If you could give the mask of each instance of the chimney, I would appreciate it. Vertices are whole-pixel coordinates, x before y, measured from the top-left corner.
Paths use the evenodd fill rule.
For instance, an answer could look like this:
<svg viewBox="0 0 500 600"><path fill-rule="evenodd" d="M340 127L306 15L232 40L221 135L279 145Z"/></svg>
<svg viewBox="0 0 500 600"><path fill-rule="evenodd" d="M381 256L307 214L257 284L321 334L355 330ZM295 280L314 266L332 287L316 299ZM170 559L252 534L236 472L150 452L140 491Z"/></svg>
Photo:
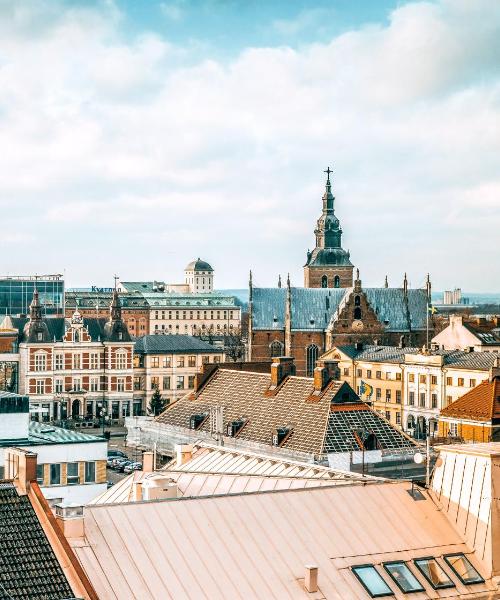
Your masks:
<svg viewBox="0 0 500 600"><path fill-rule="evenodd" d="M15 481L20 495L26 495L29 490L31 481L36 481L37 461L37 454L20 448L6 448L4 452L4 475L6 479Z"/></svg>
<svg viewBox="0 0 500 600"><path fill-rule="evenodd" d="M496 379L500 377L500 363L498 355L495 359L493 366L490 368L489 375L489 381L492 382Z"/></svg>
<svg viewBox="0 0 500 600"><path fill-rule="evenodd" d="M84 539L84 507L81 505L72 504L74 505L55 504L56 516L56 521L64 535L68 539Z"/></svg>
<svg viewBox="0 0 500 600"><path fill-rule="evenodd" d="M463 315L451 314L449 318L450 324L452 326L452 330L455 327L461 327L463 324Z"/></svg>
<svg viewBox="0 0 500 600"><path fill-rule="evenodd" d="M319 366L314 369L314 392L319 393L323 391L326 387L330 381L330 375L328 369L323 366Z"/></svg>
<svg viewBox="0 0 500 600"><path fill-rule="evenodd" d="M175 445L176 453L176 466L179 467L184 464L188 462L192 459L193 451L193 445Z"/></svg>
<svg viewBox="0 0 500 600"><path fill-rule="evenodd" d="M150 451L145 451L142 456L143 460L143 472L148 473L150 473L154 471L154 453Z"/></svg>
<svg viewBox="0 0 500 600"><path fill-rule="evenodd" d="M137 502L142 500L142 482L138 481L134 483L134 500Z"/></svg>
<svg viewBox="0 0 500 600"><path fill-rule="evenodd" d="M305 572L304 587L308 593L313 593L318 591L318 567L315 565L305 565Z"/></svg>
<svg viewBox="0 0 500 600"><path fill-rule="evenodd" d="M283 381L287 377L291 375L295 375L296 370L293 357L274 357L271 366L271 384L270 389L272 390L278 387Z"/></svg>

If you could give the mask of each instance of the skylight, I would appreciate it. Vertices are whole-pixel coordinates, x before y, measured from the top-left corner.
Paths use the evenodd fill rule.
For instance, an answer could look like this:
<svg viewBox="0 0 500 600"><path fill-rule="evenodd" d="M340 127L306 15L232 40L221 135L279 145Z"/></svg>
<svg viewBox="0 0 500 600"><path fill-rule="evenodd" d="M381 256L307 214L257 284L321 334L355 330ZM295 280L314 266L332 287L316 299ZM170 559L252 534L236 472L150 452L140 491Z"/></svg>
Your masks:
<svg viewBox="0 0 500 600"><path fill-rule="evenodd" d="M440 589L454 587L454 584L438 563L434 557L428 557L427 558L415 559L414 562L417 567L434 589Z"/></svg>
<svg viewBox="0 0 500 600"><path fill-rule="evenodd" d="M472 565L465 555L461 553L457 554L445 555L444 559L463 584L483 583L485 581L478 572Z"/></svg>
<svg viewBox="0 0 500 600"><path fill-rule="evenodd" d="M390 588L378 572L373 565L360 565L351 568L354 574L368 593L373 598L388 596L393 596L394 592Z"/></svg>
<svg viewBox="0 0 500 600"><path fill-rule="evenodd" d="M424 591L424 589L418 580L410 570L406 563L402 561L385 562L383 565L385 569L402 592L407 593Z"/></svg>

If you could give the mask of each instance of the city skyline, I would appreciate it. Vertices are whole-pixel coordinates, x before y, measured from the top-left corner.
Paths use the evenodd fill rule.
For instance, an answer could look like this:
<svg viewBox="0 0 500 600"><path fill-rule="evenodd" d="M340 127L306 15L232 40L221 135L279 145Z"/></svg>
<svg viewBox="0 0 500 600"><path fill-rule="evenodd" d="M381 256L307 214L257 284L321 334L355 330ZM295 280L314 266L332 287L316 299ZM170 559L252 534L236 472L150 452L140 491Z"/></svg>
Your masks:
<svg viewBox="0 0 500 600"><path fill-rule="evenodd" d="M116 272L123 281L148 280L182 281L185 264L199 256L214 266L216 289L244 289L251 268L257 285L272 286L289 271L293 285L302 285L306 250L314 246L313 229L320 214L326 167L332 167L336 213L343 226L343 243L366 286L381 286L387 273L390 286L399 286L406 271L412 287L422 287L428 271L436 291L458 287L470 292L499 292L500 267L498 241L500 182L496 162L500 149L500 74L496 58L500 44L500 8L489 2L359 2L316 2L313 9L307 2L226 3L216 12L212 0L196 2L107 2L1 3L0 8L2 167L0 171L0 207L4 227L0 241L2 274L64 273L68 287L111 286ZM487 260L487 273L477 266Z"/></svg>

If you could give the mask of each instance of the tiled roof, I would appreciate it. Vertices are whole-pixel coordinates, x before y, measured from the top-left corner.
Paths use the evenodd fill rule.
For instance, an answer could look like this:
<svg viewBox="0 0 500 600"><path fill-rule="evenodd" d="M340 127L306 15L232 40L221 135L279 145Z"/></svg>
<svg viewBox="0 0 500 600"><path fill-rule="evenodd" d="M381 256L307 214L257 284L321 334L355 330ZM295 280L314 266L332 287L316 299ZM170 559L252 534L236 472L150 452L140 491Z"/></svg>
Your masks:
<svg viewBox="0 0 500 600"><path fill-rule="evenodd" d="M486 380L465 394L457 400L441 410L441 416L459 419L463 419L484 422L490 422L494 419L500 419L500 378L496 377L492 381Z"/></svg>
<svg viewBox="0 0 500 600"><path fill-rule="evenodd" d="M224 423L244 418L249 419L238 435L239 439L271 445L273 431L279 427L291 427L294 431L283 444L282 448L305 453L318 454L322 453L326 425L330 404L342 386L342 382L332 382L316 402L307 402L313 391L313 379L302 377L288 377L280 387L275 395L267 396L266 393L270 386L270 375L251 372L244 372L218 369L212 376L198 394L188 395L172 404L157 418L159 422L188 428L191 415L208 413L211 407L222 406L224 409ZM206 432L210 431L209 418L199 429Z"/></svg>
<svg viewBox="0 0 500 600"><path fill-rule="evenodd" d="M381 322L385 324L387 331L405 332L410 330L409 318L412 330L426 329L427 296L424 289L408 289L408 303L405 302L403 289L395 288L362 288L368 301ZM293 330L325 330L345 295L352 293L352 288L291 288L291 325ZM283 329L285 318L286 288L253 288L253 328L257 330Z"/></svg>
<svg viewBox="0 0 500 600"><path fill-rule="evenodd" d="M222 352L222 350L216 348L212 345L204 341L197 337L186 335L180 335L161 334L157 335L148 335L138 338L135 344L134 352L138 354L185 353L189 352L198 353L207 353Z"/></svg>
<svg viewBox="0 0 500 600"><path fill-rule="evenodd" d="M12 483L0 483L0 598L7 600L14 599L37 600L58 600L75 597L38 519L34 509L26 495L20 496Z"/></svg>
<svg viewBox="0 0 500 600"><path fill-rule="evenodd" d="M335 347L341 352L358 361L377 362L403 363L405 354L419 352L418 348L411 347L401 348L397 346L382 346L370 345L364 346L362 350L356 350L355 345L340 345Z"/></svg>

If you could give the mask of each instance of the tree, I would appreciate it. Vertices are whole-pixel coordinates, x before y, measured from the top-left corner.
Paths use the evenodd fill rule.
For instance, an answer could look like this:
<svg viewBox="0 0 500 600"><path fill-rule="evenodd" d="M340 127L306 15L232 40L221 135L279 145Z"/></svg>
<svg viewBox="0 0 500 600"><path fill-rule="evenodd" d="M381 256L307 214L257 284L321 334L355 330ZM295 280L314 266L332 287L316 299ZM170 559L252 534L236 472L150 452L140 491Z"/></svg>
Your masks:
<svg viewBox="0 0 500 600"><path fill-rule="evenodd" d="M226 359L236 362L244 361L245 353L245 342L243 337L242 330L238 328L239 329L231 329L224 334L224 348Z"/></svg>
<svg viewBox="0 0 500 600"><path fill-rule="evenodd" d="M156 387L154 392L151 398L149 406L149 411L153 416L157 416L162 413L165 409L167 405L167 401L162 397L160 391L158 387Z"/></svg>

